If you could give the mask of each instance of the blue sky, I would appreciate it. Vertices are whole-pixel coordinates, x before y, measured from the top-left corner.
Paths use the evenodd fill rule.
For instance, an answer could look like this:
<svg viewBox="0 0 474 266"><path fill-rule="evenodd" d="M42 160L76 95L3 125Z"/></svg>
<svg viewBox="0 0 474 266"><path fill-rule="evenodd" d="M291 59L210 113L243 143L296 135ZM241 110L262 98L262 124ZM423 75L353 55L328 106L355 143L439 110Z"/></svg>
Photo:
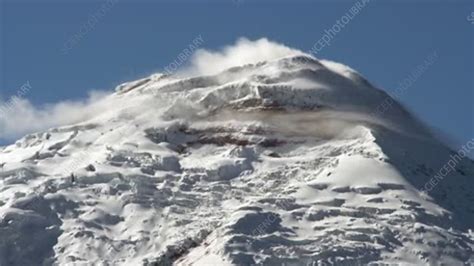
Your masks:
<svg viewBox="0 0 474 266"><path fill-rule="evenodd" d="M118 0L65 55L61 49L101 7L106 1L3 1L0 5L0 57L0 99L8 100L28 81L32 88L23 96L36 106L72 99L87 98L88 91L113 89L119 83L139 78L163 69L198 35L202 36L205 48L216 49L233 43L240 37L255 39L263 37L305 51L311 49L324 33L353 6L356 1L264 1L252 0L192 1L140 1ZM437 59L400 97L400 101L430 125L449 134L461 144L474 137L474 48L473 44L474 24L474 1L394 1L372 0L316 56L348 64L381 88L392 93L428 56L436 52ZM0 136L0 144L9 142Z"/></svg>

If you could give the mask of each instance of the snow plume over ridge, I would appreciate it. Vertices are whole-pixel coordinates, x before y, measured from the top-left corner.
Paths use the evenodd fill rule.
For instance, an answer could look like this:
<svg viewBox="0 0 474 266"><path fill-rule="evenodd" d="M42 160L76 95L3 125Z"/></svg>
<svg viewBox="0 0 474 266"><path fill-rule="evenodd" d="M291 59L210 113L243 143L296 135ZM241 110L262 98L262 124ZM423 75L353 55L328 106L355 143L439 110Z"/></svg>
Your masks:
<svg viewBox="0 0 474 266"><path fill-rule="evenodd" d="M53 104L48 104L38 107L33 105L28 99L22 98L18 98L10 103L0 115L0 140L11 140L32 132L44 130L51 127L70 124L80 122L93 117L109 108L106 101L100 101L109 93L102 91L90 91L87 99L83 100L70 101L70 100L58 102ZM1 106L7 105L7 102L0 101Z"/></svg>
<svg viewBox="0 0 474 266"><path fill-rule="evenodd" d="M224 47L221 51L212 51L204 49L198 49L192 58L190 66L182 71L184 74L197 75L208 75L215 74L231 67L257 63L263 61L267 61L284 57L304 54L303 52L269 40L267 38L263 38L253 41L246 38L241 38L233 45Z"/></svg>

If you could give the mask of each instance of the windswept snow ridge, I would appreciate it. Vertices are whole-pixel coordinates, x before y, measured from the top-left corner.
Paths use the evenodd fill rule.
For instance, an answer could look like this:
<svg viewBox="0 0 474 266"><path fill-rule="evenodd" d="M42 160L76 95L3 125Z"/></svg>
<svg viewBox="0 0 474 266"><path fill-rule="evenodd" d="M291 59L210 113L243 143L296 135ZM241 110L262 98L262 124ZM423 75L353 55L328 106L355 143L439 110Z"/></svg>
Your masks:
<svg viewBox="0 0 474 266"><path fill-rule="evenodd" d="M432 264L459 265L473 263L474 194L472 188L474 163L466 158L457 165L456 170L427 195L420 193L421 188L454 153L439 142L397 102L380 118L369 114L389 96L372 85L352 69L333 62L319 61L301 53L285 57L223 69L217 74L181 77L158 74L119 86L114 94L101 100L109 109L86 121L29 135L0 151L0 265L333 265L364 265L372 263Z"/></svg>

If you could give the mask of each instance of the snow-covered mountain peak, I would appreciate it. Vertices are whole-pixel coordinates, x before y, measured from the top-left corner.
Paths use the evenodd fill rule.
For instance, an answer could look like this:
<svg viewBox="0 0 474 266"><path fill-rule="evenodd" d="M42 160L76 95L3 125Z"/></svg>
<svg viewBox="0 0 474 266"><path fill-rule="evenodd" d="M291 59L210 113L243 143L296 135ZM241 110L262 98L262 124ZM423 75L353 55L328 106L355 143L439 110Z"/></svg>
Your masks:
<svg viewBox="0 0 474 266"><path fill-rule="evenodd" d="M155 112L157 106L168 116L172 118L183 117L187 119L197 116L204 116L230 110L241 113L252 110L306 112L315 112L319 114L329 115L335 120L354 120L358 124L372 127L377 126L389 127L393 130L413 134L430 135L423 126L419 123L397 102L391 102L391 106L380 115L373 110L379 110L381 105L392 99L384 92L372 86L367 80L354 70L339 63L325 60L318 60L310 56L302 54L287 56L265 61L231 67L213 75L187 76L180 73L170 75L156 74L146 78L120 85L117 89L117 98L130 100L132 96L150 102L146 104L135 104L147 108L140 113ZM122 109L122 104L115 104Z"/></svg>
<svg viewBox="0 0 474 266"><path fill-rule="evenodd" d="M288 48L278 48L275 57L270 52L261 59L234 65L226 58L236 58L231 52L237 49L245 59L257 56L269 44L262 40L256 45L258 52L245 52L233 47L220 54L203 53L209 64L223 64L222 68L195 63L202 69L170 75L158 74L118 86L115 92L91 107L98 111L80 123L68 125L29 135L0 151L0 265L83 264L124 265L148 264L155 265L315 265L324 264L364 265L369 263L456 264L473 262L474 195L470 186L474 172L474 162L461 157L452 170L434 189L426 191L426 185L454 153L431 136L401 105L396 102L380 116L374 116L373 111L390 96L373 86L354 70L337 63L312 58Z"/></svg>

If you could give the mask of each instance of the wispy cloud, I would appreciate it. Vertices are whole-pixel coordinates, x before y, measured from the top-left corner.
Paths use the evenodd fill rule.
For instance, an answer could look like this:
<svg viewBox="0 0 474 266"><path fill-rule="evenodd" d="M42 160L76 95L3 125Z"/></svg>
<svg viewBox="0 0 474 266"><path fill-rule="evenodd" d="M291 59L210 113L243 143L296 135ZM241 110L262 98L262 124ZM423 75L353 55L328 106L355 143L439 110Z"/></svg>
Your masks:
<svg viewBox="0 0 474 266"><path fill-rule="evenodd" d="M0 139L5 140L13 140L27 133L44 130L54 126L65 125L86 120L109 108L103 99L107 93L100 91L91 91L86 99L73 101L69 100L51 104L46 104L38 107L33 105L28 99L22 98L18 98L14 101L4 101L0 100L0 106L8 106L0 115Z"/></svg>
<svg viewBox="0 0 474 266"><path fill-rule="evenodd" d="M278 43L270 41L266 38L262 38L255 41L249 40L245 38L241 38L233 45L224 47L221 51L214 51L203 49L198 49L192 58L190 66L182 71L183 73L195 75L206 75L215 74L225 69L236 66L245 65L292 55L302 54L300 50L293 49Z"/></svg>

